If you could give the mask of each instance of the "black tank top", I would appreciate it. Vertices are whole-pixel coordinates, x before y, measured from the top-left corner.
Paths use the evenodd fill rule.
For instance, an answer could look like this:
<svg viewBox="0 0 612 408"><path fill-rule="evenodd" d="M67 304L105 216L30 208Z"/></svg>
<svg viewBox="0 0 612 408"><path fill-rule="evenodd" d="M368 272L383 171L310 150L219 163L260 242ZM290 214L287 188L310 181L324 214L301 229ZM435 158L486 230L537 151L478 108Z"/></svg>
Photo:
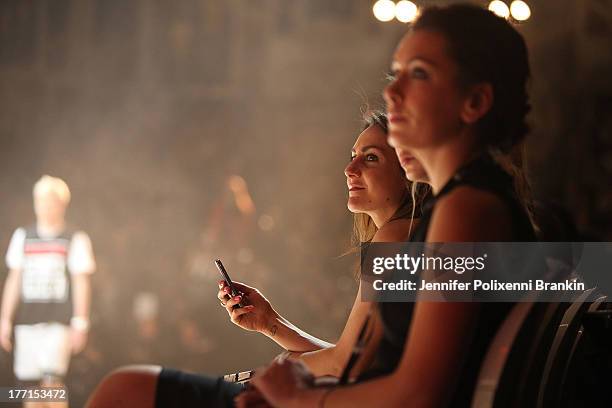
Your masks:
<svg viewBox="0 0 612 408"><path fill-rule="evenodd" d="M495 194L506 204L511 213L513 229L513 241L535 241L535 236L531 223L515 194L512 179L489 155L480 157L461 168L436 195L425 203L419 223L409 241L414 242L425 242L432 214L437 201L458 186L466 185ZM359 381L389 374L395 370L402 356L413 313L414 303L402 303L380 302L377 307L383 326L383 336L377 350L375 360L372 367L360 376ZM491 303L480 309L474 337L465 357L465 362L451 403L453 407L469 406L480 366L485 353L499 326L512 307L513 303Z"/></svg>
<svg viewBox="0 0 612 408"><path fill-rule="evenodd" d="M67 229L58 236L51 238L46 238L39 236L35 225L25 229L26 233L23 251L23 262L21 274L21 300L16 313L15 324L33 324L45 322L57 322L65 324L69 324L72 313L71 277L68 268L68 260L71 242L74 233L72 229Z"/></svg>

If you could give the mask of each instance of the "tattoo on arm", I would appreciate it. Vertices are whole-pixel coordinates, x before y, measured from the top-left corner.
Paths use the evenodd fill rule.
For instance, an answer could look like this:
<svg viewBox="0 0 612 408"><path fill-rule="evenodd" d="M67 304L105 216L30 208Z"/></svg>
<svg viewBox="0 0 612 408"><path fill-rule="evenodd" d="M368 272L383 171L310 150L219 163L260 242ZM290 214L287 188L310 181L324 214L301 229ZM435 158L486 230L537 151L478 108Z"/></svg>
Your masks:
<svg viewBox="0 0 612 408"><path fill-rule="evenodd" d="M274 325L272 325L270 329L270 334L271 336L275 336L276 333L278 328L276 324Z"/></svg>

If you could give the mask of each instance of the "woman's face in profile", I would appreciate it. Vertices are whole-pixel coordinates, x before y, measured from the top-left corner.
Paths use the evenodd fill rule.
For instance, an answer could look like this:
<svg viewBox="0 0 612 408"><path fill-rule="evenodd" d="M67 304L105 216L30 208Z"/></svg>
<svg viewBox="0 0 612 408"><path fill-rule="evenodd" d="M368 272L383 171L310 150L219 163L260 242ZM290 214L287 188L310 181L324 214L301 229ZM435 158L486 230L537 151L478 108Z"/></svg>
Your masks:
<svg viewBox="0 0 612 408"><path fill-rule="evenodd" d="M389 144L404 151L410 150L417 155L419 149L435 147L458 131L461 125L460 113L464 100L457 84L457 65L447 53L447 43L443 35L433 31L417 30L406 35L400 42L394 55L391 67L393 81L385 88L384 94L389 120Z"/></svg>
<svg viewBox="0 0 612 408"><path fill-rule="evenodd" d="M394 150L387 142L387 136L379 126L373 124L360 134L351 152L351 159L345 170L349 195L347 207L351 212L366 213L373 211L389 211L391 215L398 207L407 189L404 175L400 168L398 160Z"/></svg>

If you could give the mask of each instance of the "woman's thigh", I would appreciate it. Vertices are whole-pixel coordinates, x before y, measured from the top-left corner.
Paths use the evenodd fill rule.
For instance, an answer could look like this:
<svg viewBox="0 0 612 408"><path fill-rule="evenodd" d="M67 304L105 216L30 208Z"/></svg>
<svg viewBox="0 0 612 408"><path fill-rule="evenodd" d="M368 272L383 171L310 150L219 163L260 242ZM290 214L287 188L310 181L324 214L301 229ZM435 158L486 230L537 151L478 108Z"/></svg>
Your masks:
<svg viewBox="0 0 612 408"><path fill-rule="evenodd" d="M221 378L206 376L155 366L127 366L116 370L103 379L89 399L87 408L118 408L123 407L146 408L170 408L179 407L183 408L198 407L233 407L233 398L245 388L239 384L226 382Z"/></svg>
<svg viewBox="0 0 612 408"><path fill-rule="evenodd" d="M112 372L104 378L96 388L90 397L86 405L89 408L119 408L123 407L146 408L155 408L156 391L159 377L162 367L158 366L135 365L131 366L122 367Z"/></svg>

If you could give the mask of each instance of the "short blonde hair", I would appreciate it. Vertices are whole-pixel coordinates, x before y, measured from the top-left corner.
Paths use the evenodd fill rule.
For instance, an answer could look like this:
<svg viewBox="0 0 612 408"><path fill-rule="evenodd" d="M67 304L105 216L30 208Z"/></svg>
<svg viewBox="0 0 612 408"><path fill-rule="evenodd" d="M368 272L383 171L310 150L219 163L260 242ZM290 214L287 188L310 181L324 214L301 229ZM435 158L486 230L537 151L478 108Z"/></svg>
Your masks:
<svg viewBox="0 0 612 408"><path fill-rule="evenodd" d="M71 198L71 194L68 186L65 181L59 178L47 175L43 175L35 184L33 190L33 195L34 197L51 192L56 194L64 204L68 204Z"/></svg>

